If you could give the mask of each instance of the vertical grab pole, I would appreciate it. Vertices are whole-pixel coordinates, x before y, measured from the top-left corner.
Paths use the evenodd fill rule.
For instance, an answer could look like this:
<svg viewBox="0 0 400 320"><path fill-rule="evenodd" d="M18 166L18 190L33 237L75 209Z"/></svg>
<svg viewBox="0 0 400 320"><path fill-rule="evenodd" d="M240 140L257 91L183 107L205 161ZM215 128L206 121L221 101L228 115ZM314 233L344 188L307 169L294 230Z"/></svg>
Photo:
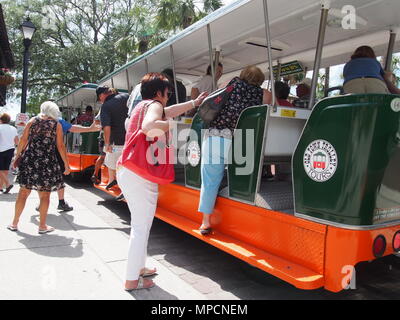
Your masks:
<svg viewBox="0 0 400 320"><path fill-rule="evenodd" d="M173 46L171 44L170 46L170 50L171 64L173 73L174 81L174 86L176 101L176 103L180 103L178 95L178 91L176 75L175 63L174 56Z"/></svg>
<svg viewBox="0 0 400 320"><path fill-rule="evenodd" d="M71 122L72 118L72 108L70 108L68 99L68 95L66 98L66 100L68 111L69 117L67 118L68 122Z"/></svg>
<svg viewBox="0 0 400 320"><path fill-rule="evenodd" d="M220 63L220 57L221 49L218 45L216 48L215 55L214 67L215 73L217 72L219 63ZM214 78L214 84L216 90L217 88L217 80L218 79Z"/></svg>
<svg viewBox="0 0 400 320"><path fill-rule="evenodd" d="M321 0L321 16L319 30L315 59L313 71L313 75L311 89L310 99L308 109L312 109L314 105L316 97L316 92L318 81L319 74L319 70L321 65L321 61L323 48L325 37L327 23L328 15L330 7L330 0Z"/></svg>
<svg viewBox="0 0 400 320"><path fill-rule="evenodd" d="M264 161L265 148L267 136L269 121L270 114L277 111L276 102L275 86L273 68L273 63L272 56L270 26L269 22L268 5L268 0L263 0L264 14L265 29L266 39L268 58L270 78L270 82L272 97L271 105L273 106L273 109L268 108L269 110L267 111L264 128L264 133L260 158L257 181L256 190L256 194L258 194L260 190L261 186L262 173L263 169Z"/></svg>
<svg viewBox="0 0 400 320"><path fill-rule="evenodd" d="M270 27L269 22L268 5L267 0L263 0L264 14L265 25L265 29L267 45L268 60L269 64L270 78L271 91L272 95L272 101L271 103L274 107L276 103L275 87L274 83L273 64L272 58L271 39Z"/></svg>
<svg viewBox="0 0 400 320"><path fill-rule="evenodd" d="M330 81L330 67L326 67L328 68L325 68L325 77L324 92L325 90L324 95L327 96L328 96L328 92Z"/></svg>
<svg viewBox="0 0 400 320"><path fill-rule="evenodd" d="M207 24L208 43L209 47L209 52L211 71L211 75L213 80L212 83L212 90L214 91L216 88L215 74L215 70L213 60L213 49L212 44L211 31L210 24Z"/></svg>
<svg viewBox="0 0 400 320"><path fill-rule="evenodd" d="M128 69L125 69L126 77L127 84L127 88L129 95L131 92L130 87L130 83Z"/></svg>
<svg viewBox="0 0 400 320"><path fill-rule="evenodd" d="M275 81L280 81L281 77L282 67L282 65L279 59L278 60L277 65L278 63L277 73Z"/></svg>
<svg viewBox="0 0 400 320"><path fill-rule="evenodd" d="M395 30L391 29L393 30L390 30L390 36L388 49L385 61L385 66L384 70L387 71L392 71L393 53L395 43L397 34Z"/></svg>
<svg viewBox="0 0 400 320"><path fill-rule="evenodd" d="M145 59L145 64L146 74L150 73L149 72L149 66L148 61L149 60Z"/></svg>

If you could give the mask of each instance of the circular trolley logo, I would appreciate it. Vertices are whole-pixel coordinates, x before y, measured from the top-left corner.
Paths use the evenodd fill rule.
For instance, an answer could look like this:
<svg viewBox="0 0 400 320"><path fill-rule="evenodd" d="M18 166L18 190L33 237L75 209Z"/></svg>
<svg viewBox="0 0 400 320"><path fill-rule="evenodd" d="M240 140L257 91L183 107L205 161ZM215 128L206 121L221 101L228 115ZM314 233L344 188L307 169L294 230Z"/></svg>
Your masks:
<svg viewBox="0 0 400 320"><path fill-rule="evenodd" d="M394 99L393 99L391 103L391 107L394 112L400 112L400 98L396 98Z"/></svg>
<svg viewBox="0 0 400 320"><path fill-rule="evenodd" d="M194 167L197 166L200 162L200 157L201 159L200 152L200 147L198 143L198 142L193 140L193 141L190 142L187 148L187 156L189 164Z"/></svg>
<svg viewBox="0 0 400 320"><path fill-rule="evenodd" d="M305 151L303 161L305 170L308 176L313 180L317 182L325 182L332 178L337 168L338 164L337 154L335 148L328 142L324 140L316 140L309 144Z"/></svg>

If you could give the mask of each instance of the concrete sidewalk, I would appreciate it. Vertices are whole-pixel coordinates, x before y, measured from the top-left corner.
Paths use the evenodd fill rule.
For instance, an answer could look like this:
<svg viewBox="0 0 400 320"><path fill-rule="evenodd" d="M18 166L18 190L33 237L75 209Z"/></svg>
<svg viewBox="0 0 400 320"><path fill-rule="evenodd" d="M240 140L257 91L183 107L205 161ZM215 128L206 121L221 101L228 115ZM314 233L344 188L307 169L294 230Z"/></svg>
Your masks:
<svg viewBox="0 0 400 320"><path fill-rule="evenodd" d="M66 191L69 204L75 208L72 212L58 213L56 209L58 203L57 194L52 192L47 224L54 227L57 231L44 235L38 235L38 222L39 214L34 208L39 202L38 194L33 191L29 197L19 225L19 232L11 232L5 228L11 223L14 213L14 206L19 186L15 185L8 195L0 194L0 300L9 299L129 299L147 300L206 299L200 293L158 261L149 257L146 264L150 267L156 267L159 275L153 279L157 283L155 288L135 291L131 294L123 291L128 242L128 236L112 228L90 210L79 202L75 200Z"/></svg>

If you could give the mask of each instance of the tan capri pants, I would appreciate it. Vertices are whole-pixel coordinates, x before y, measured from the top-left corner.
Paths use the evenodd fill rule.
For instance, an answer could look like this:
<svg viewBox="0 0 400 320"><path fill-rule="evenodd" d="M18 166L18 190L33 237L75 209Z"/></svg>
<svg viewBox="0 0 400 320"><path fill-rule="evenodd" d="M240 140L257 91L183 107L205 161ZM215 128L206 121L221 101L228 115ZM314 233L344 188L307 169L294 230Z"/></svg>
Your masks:
<svg viewBox="0 0 400 320"><path fill-rule="evenodd" d="M349 81L345 83L343 88L346 94L354 93L355 94L366 94L370 93L383 94L388 94L389 91L385 82L379 79L375 78L358 78Z"/></svg>

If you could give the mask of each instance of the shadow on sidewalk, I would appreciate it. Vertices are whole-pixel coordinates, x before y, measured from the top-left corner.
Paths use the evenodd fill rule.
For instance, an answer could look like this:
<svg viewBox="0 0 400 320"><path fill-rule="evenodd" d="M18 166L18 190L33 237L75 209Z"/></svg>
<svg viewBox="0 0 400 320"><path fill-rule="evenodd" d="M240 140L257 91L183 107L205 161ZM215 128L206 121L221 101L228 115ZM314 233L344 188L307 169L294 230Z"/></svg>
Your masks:
<svg viewBox="0 0 400 320"><path fill-rule="evenodd" d="M155 286L149 289L145 289L135 290L131 292L128 293L137 300L180 300L176 296L171 294L160 287L156 284ZM156 283L157 281L155 278L154 282Z"/></svg>
<svg viewBox="0 0 400 320"><path fill-rule="evenodd" d="M92 230L112 230L115 228L109 227L90 227L82 225L77 224L73 222L74 218L74 216L66 213L67 212L60 212L60 215L50 214L47 215L47 219L51 218L51 226L55 228L56 230L67 231ZM30 219L32 223L38 226L39 224L39 214L38 214L31 216L31 219ZM69 225L64 224L59 222L60 218L67 222Z"/></svg>
<svg viewBox="0 0 400 320"><path fill-rule="evenodd" d="M29 250L37 254L49 257L64 258L78 258L83 256L83 244L81 239L77 239L54 234L36 235L28 234L17 230L16 234L24 239L18 241L25 246ZM61 250L55 250L58 246Z"/></svg>
<svg viewBox="0 0 400 320"><path fill-rule="evenodd" d="M5 194L1 193L0 196L0 202L14 202L15 204L18 194L19 193L13 193Z"/></svg>

